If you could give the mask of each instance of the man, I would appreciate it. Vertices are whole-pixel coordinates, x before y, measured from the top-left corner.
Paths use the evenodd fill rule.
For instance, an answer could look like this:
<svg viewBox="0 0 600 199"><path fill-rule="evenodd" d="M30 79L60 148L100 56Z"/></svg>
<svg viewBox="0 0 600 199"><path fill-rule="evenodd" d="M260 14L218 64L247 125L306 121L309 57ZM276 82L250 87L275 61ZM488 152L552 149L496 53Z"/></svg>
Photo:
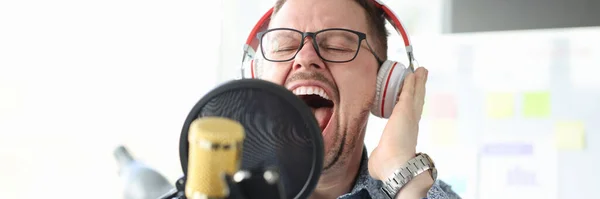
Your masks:
<svg viewBox="0 0 600 199"><path fill-rule="evenodd" d="M311 198L385 198L380 188L383 180L393 175L394 171L416 156L416 145L418 133L418 125L422 112L428 71L421 67L406 77L399 99L385 128L378 146L373 150L371 156L367 159L363 141L370 109L373 103L376 90L376 77L381 62L387 59L387 35L381 10L376 9L370 0L277 0L268 31L262 33L261 46L262 53L261 78L284 86L295 93L311 106L321 128L325 149L325 156L322 175ZM410 199L425 198L435 199L459 198L447 185L440 181L434 182L430 172L423 172L411 180L398 191L394 198ZM328 29L314 36L302 37L302 32L317 32ZM363 40L357 39L362 32L367 37Z"/></svg>

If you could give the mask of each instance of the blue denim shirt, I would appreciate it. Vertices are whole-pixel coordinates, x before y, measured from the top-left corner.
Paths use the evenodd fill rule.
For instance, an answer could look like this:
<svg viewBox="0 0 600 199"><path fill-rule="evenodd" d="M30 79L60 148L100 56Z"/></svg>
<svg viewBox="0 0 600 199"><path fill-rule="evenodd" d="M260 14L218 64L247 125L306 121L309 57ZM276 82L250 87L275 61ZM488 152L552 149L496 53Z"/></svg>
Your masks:
<svg viewBox="0 0 600 199"><path fill-rule="evenodd" d="M384 194L380 189L383 183L379 180L377 180L371 177L368 172L368 159L366 151L366 147L363 151L360 169L354 186L350 193L347 193L337 198L340 199L382 199L386 198ZM440 180L437 180L432 187L428 192L427 197L429 199L461 199L461 197L453 191L451 189L450 185L447 184Z"/></svg>

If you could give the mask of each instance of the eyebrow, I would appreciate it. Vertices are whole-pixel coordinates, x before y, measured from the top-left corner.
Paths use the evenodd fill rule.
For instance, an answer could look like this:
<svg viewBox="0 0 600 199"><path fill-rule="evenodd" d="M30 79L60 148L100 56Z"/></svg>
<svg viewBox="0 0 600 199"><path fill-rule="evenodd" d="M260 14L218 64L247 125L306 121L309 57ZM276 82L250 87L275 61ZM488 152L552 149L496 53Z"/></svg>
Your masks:
<svg viewBox="0 0 600 199"><path fill-rule="evenodd" d="M358 40L358 36L351 36L348 34L337 33L339 34L332 33L334 34L329 33L334 36L338 36L340 35L347 41L354 42ZM323 40L326 41L328 40Z"/></svg>
<svg viewBox="0 0 600 199"><path fill-rule="evenodd" d="M283 33L278 33L274 36L284 36L288 38L292 38L297 39L298 37L302 37L302 35L301 34L297 34L297 37L294 37L294 34L289 32L281 32Z"/></svg>

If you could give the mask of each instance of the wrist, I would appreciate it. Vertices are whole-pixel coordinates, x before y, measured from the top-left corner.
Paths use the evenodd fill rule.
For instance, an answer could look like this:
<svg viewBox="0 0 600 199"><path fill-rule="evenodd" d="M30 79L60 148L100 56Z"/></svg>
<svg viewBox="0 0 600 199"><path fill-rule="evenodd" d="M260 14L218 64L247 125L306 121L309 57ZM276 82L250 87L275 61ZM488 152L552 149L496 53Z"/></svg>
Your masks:
<svg viewBox="0 0 600 199"><path fill-rule="evenodd" d="M433 160L426 154L419 153L411 156L398 156L398 161L400 158L409 159L398 166L394 168L390 166L396 164L385 164L391 168L384 168L392 170L391 174L383 178L384 186L382 189L390 198L400 198L405 199L424 198L433 185L437 176L437 171L433 162Z"/></svg>
<svg viewBox="0 0 600 199"><path fill-rule="evenodd" d="M423 172L414 178L401 188L395 198L398 199L407 199L426 198L428 192L431 188L433 186L434 182L431 175L430 176L430 172Z"/></svg>
<svg viewBox="0 0 600 199"><path fill-rule="evenodd" d="M411 159L415 158L416 156L416 151L412 151L414 152L403 153L391 156L391 157L387 158L387 160L384 164L380 165L380 171L378 172L381 176L378 176L379 180L383 180L393 175L395 171L403 166Z"/></svg>

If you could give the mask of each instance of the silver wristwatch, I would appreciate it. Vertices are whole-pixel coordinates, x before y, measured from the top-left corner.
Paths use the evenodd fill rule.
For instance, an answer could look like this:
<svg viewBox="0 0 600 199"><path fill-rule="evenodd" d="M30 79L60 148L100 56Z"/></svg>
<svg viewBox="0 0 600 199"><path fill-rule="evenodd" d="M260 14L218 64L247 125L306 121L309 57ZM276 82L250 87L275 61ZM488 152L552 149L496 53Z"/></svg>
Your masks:
<svg viewBox="0 0 600 199"><path fill-rule="evenodd" d="M427 154L423 153L417 153L416 157L412 158L408 162L398 169L387 179L383 181L383 186L381 189L388 198L393 199L402 187L406 184L412 179L423 172L429 170L435 183L437 176L437 171L433 161Z"/></svg>

